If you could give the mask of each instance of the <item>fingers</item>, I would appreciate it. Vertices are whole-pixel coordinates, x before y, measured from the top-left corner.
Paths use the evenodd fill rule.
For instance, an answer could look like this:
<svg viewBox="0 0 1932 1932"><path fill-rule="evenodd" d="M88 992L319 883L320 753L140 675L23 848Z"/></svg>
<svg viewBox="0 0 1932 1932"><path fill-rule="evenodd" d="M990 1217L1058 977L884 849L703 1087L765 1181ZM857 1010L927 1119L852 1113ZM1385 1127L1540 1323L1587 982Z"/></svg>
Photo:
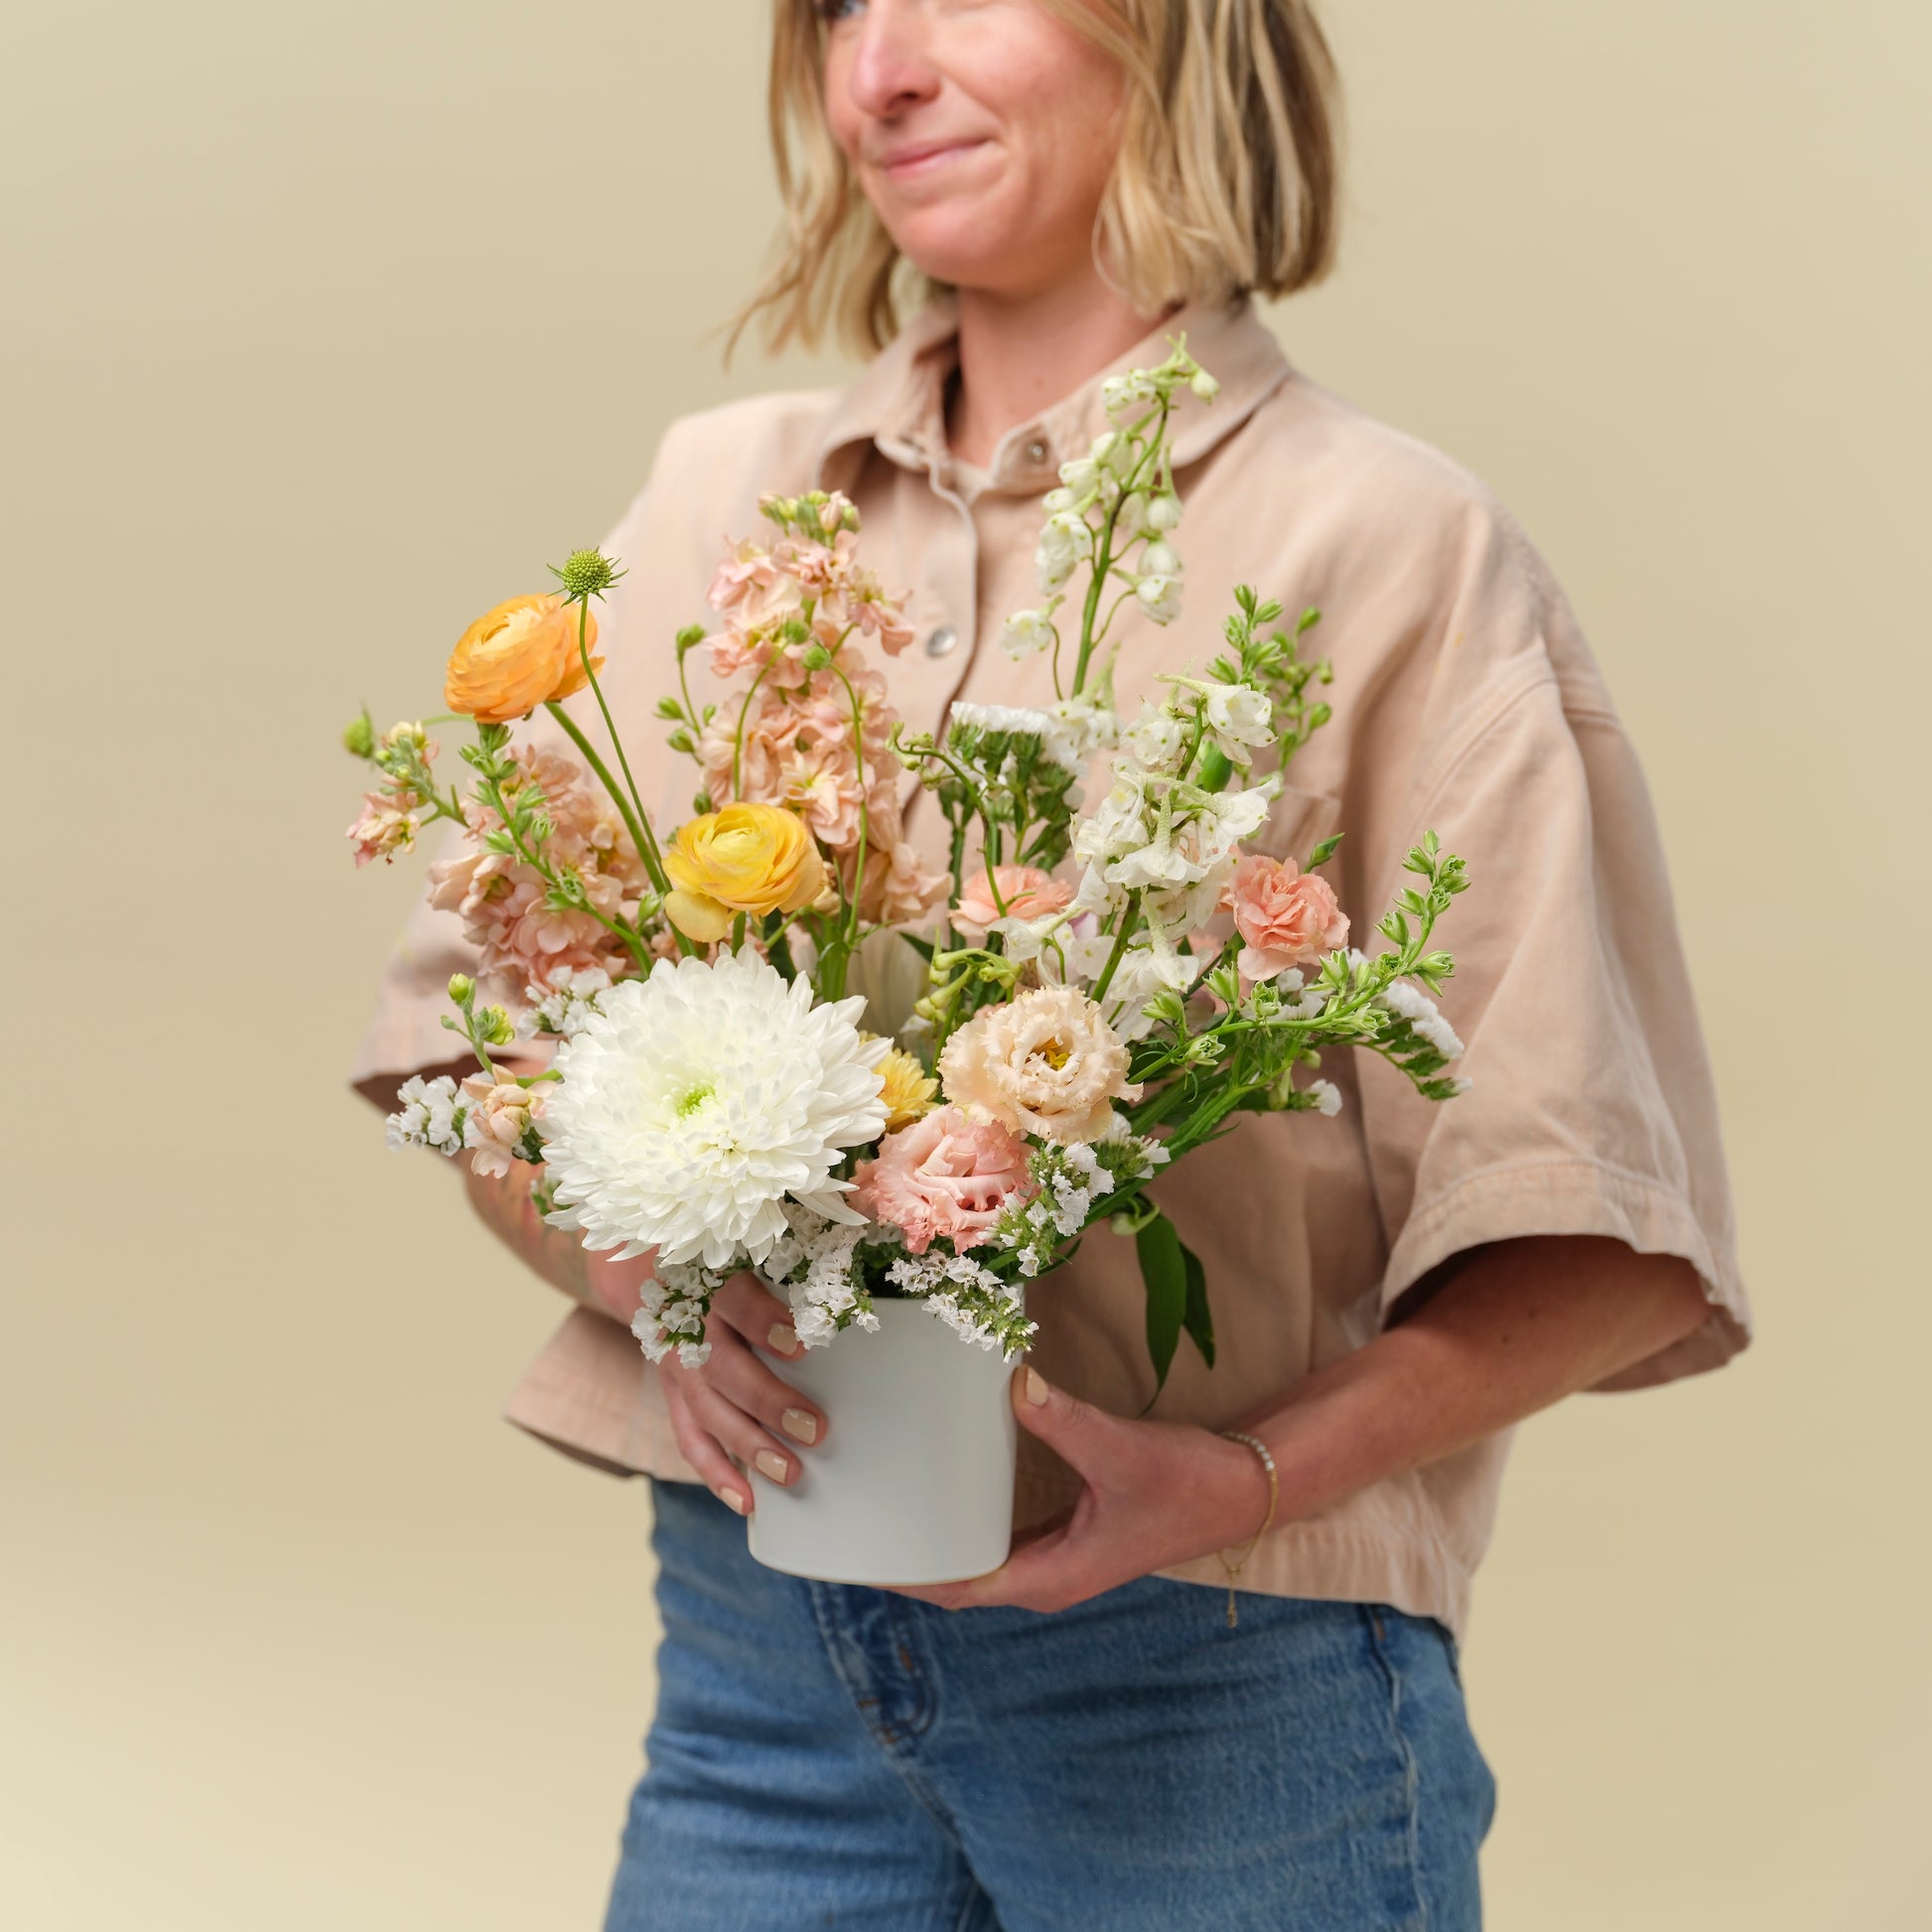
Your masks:
<svg viewBox="0 0 1932 1932"><path fill-rule="evenodd" d="M1052 1448L1070 1466L1098 1488L1120 1480L1132 1451L1131 1426L1053 1387L1030 1364L1015 1371L1011 1384L1013 1406L1021 1426Z"/></svg>
<svg viewBox="0 0 1932 1932"><path fill-rule="evenodd" d="M686 1401L695 1423L734 1460L780 1487L795 1481L801 1466L797 1449L782 1444L757 1420L728 1400L709 1379L686 1382Z"/></svg>
<svg viewBox="0 0 1932 1932"><path fill-rule="evenodd" d="M750 1273L742 1272L732 1277L713 1297L712 1313L727 1322L753 1346L762 1348L790 1360L802 1351L791 1322L791 1311Z"/></svg>
<svg viewBox="0 0 1932 1932"><path fill-rule="evenodd" d="M733 1332L725 1332L713 1343L712 1355L703 1376L707 1385L732 1405L759 1423L775 1437L788 1438L792 1444L811 1448L825 1439L828 1419L815 1403L786 1383Z"/></svg>
<svg viewBox="0 0 1932 1932"><path fill-rule="evenodd" d="M697 1421L689 1400L691 1372L680 1369L673 1356L660 1366L660 1379L675 1441L686 1461L715 1495L740 1515L749 1515L753 1506L751 1486L744 1474L735 1466L716 1438Z"/></svg>

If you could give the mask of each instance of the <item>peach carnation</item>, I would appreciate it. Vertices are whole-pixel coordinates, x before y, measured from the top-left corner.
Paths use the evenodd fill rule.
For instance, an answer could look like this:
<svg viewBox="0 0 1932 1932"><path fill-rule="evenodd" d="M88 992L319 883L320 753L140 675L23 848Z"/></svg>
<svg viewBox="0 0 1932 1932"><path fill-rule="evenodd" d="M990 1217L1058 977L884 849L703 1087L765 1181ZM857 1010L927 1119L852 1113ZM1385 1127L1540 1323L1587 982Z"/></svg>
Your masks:
<svg viewBox="0 0 1932 1932"><path fill-rule="evenodd" d="M960 900L951 916L954 927L980 937L995 920L1005 915L1028 920L1043 918L1068 906L1073 889L1038 868L1021 865L996 866L990 884L983 868L969 876L963 884ZM993 895L997 885L998 900Z"/></svg>
<svg viewBox="0 0 1932 1932"><path fill-rule="evenodd" d="M875 1219L900 1228L911 1253L922 1255L936 1237L947 1236L959 1252L984 1242L1007 1203L1030 1192L1026 1144L1001 1125L971 1121L955 1107L943 1107L884 1138L877 1159L859 1164L852 1203Z"/></svg>
<svg viewBox="0 0 1932 1932"><path fill-rule="evenodd" d="M1346 942L1350 923L1326 881L1300 872L1295 862L1251 854L1240 861L1222 898L1244 943L1238 964L1244 986L1312 962Z"/></svg>
<svg viewBox="0 0 1932 1932"><path fill-rule="evenodd" d="M1075 987L1044 986L1022 993L1009 1004L984 1008L948 1040L940 1059L939 1073L948 1098L971 1117L1061 1143L1087 1143L1105 1136L1113 1122L1115 1100L1140 1098L1141 1088L1127 1083L1128 1051L1095 1003Z"/></svg>

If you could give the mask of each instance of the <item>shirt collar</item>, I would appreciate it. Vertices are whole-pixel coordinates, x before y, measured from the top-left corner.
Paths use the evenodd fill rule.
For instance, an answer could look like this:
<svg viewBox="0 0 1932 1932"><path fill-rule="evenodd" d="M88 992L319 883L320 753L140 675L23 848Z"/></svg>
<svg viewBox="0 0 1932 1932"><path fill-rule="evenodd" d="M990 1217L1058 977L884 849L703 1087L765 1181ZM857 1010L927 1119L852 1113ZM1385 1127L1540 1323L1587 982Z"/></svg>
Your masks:
<svg viewBox="0 0 1932 1932"><path fill-rule="evenodd" d="M1246 297L1233 304L1189 304L1067 396L1008 431L989 465L990 488L1033 494L1053 486L1059 465L1084 453L1108 425L1099 392L1108 375L1165 361L1169 337L1185 334L1188 350L1222 385L1212 406L1184 393L1176 403L1173 441L1173 462L1178 468L1197 461L1233 431L1291 374L1291 363ZM870 447L905 469L936 474L947 459L943 393L957 361L957 313L952 298L940 296L918 312L834 403L821 434L814 469L819 487L850 487Z"/></svg>

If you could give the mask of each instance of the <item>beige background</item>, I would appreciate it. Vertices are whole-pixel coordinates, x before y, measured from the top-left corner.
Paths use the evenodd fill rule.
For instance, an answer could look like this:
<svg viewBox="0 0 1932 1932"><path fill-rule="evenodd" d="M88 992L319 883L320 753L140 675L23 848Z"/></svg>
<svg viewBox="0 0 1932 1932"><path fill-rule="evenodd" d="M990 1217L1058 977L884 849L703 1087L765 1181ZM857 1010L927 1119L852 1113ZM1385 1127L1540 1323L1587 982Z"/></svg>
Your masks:
<svg viewBox="0 0 1932 1932"><path fill-rule="evenodd" d="M759 131L762 6L349 0L298 5L91 3L14 10L0 155L8 818L10 1251L0 1344L0 1923L28 1928L557 1928L594 1925L651 1693L645 1495L553 1458L494 1419L496 1404L557 1311L466 1222L452 1177L385 1156L376 1124L338 1084L382 947L418 884L411 868L355 877L341 841L357 777L335 734L362 697L383 721L432 705L440 657L464 621L614 521L672 414L802 370L722 369L702 332L744 288L773 212ZM1575 1405L1527 1431L1467 1658L1477 1725L1504 1791L1486 1873L1498 1932L1923 1926L1926 1517L1923 1031L1925 595L1906 548L1928 512L1932 16L1915 0L1629 0L1622 6L1367 0L1330 9L1353 99L1352 212L1340 278L1274 319L1305 368L1472 465L1514 505L1573 591L1653 774L1726 1109L1761 1346L1717 1381Z"/></svg>

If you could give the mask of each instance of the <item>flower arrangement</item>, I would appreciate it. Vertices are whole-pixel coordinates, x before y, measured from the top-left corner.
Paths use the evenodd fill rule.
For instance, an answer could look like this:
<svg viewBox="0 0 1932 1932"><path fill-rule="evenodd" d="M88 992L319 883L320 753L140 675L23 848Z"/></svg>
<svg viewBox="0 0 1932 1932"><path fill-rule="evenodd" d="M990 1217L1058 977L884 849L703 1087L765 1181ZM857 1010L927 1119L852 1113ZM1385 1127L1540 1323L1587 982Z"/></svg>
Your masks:
<svg viewBox="0 0 1932 1932"><path fill-rule="evenodd" d="M596 550L572 554L553 593L510 599L466 630L447 666L446 703L475 724L468 788L439 786L436 742L420 723L377 735L365 713L345 739L374 776L350 835L358 864L393 857L437 819L461 827L460 851L431 870L433 902L461 915L479 962L449 990L477 1073L406 1083L388 1125L390 1144L468 1155L485 1174L531 1163L545 1214L596 1250L655 1258L634 1328L648 1357L703 1361L709 1301L732 1272L749 1268L789 1305L806 1346L876 1322L875 1298L910 1297L981 1346L1017 1353L1035 1332L1024 1294L1100 1225L1137 1242L1158 1388L1184 1333L1211 1366L1215 1343L1205 1278L1149 1185L1247 1112L1339 1110L1339 1090L1313 1073L1324 1050L1348 1045L1388 1059L1432 1102L1457 1094L1459 1042L1434 1003L1453 965L1432 940L1465 874L1429 834L1406 857L1413 880L1378 925L1385 947L1365 956L1322 871L1338 837L1294 861L1251 852L1292 758L1328 719L1329 666L1303 654L1316 612L1285 624L1281 605L1240 587L1211 661L1171 676L1132 720L1115 714L1116 617L1128 604L1156 625L1179 621L1182 572L1169 428L1178 393L1216 391L1180 341L1165 363L1106 383L1107 430L1047 497L1036 557L1041 603L1006 621L1006 649L1050 657L1055 702L1041 710L956 704L939 733L908 729L868 651L900 652L911 628L860 554L858 512L837 493L764 498L767 534L732 546L709 591L721 627L682 630L659 717L699 779L693 814L660 843L603 696L593 608L622 573ZM895 1039L866 1033L854 962L882 931L921 955L924 990ZM947 868L930 872L903 830L904 793L921 785L946 828ZM587 689L604 715L615 772L561 701ZM518 1038L555 1044L545 1071L513 1071L504 1056ZM687 671L700 650L724 691L700 704ZM556 729L517 744L514 725L540 711ZM1105 786L1089 806L1082 787L1104 759Z"/></svg>

